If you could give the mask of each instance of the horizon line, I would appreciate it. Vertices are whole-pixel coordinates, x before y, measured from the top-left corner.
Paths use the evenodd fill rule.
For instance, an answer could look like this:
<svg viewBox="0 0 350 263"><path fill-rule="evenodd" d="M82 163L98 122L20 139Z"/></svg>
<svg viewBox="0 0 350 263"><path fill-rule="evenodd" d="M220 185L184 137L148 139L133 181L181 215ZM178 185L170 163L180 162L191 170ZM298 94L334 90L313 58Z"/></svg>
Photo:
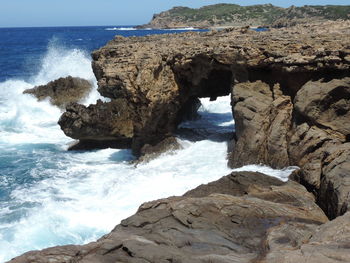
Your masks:
<svg viewBox="0 0 350 263"><path fill-rule="evenodd" d="M134 27L139 25L114 25L110 24L112 25L60 25L62 26L57 25L51 26L52 25L46 26L0 26L0 29L5 29L22 28L49 28L66 27L113 27L111 26L118 27Z"/></svg>

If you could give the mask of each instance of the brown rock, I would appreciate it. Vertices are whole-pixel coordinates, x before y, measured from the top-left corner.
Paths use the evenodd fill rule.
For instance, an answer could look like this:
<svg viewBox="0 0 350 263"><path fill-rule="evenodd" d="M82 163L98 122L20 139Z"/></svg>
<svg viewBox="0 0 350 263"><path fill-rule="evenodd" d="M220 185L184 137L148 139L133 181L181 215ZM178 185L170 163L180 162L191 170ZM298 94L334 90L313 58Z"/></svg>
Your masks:
<svg viewBox="0 0 350 263"><path fill-rule="evenodd" d="M89 93L93 87L92 83L84 79L69 76L65 78L60 78L45 85L39 86L23 91L24 94L31 94L35 96L39 101L49 98L50 102L54 105L59 107L65 109L69 103L78 102L85 98Z"/></svg>
<svg viewBox="0 0 350 263"><path fill-rule="evenodd" d="M131 140L134 133L132 120L134 116L133 112L125 99L118 99L108 103L98 100L97 104L88 106L88 107L75 103L68 105L67 110L61 117L58 123L62 126L66 126L63 130L66 135L76 139L80 139L80 143L71 149L86 149L93 144L94 148L105 148L102 146L114 146L118 148L129 148L131 145Z"/></svg>
<svg viewBox="0 0 350 263"><path fill-rule="evenodd" d="M10 261L14 263L27 262L96 262L217 262L257 262L265 257L266 252L271 253L279 250L279 246L271 246L272 251L265 246L266 242L272 242L278 236L284 247L298 248L306 241L317 226L328 221L322 210L315 205L313 196L307 192L303 187L294 182L284 183L265 175L252 173L234 173L208 185L204 185L188 193L183 197L172 197L143 204L135 215L123 221L113 231L96 242L84 246L68 247L58 247L36 252L30 252ZM233 188L231 192L227 186L228 180ZM273 185L266 183L271 181Z"/></svg>
<svg viewBox="0 0 350 263"><path fill-rule="evenodd" d="M350 210L350 143L346 143L341 145L336 145L329 147L325 153L326 158L323 160L320 190L318 196L318 202L330 218L335 218L339 215L341 215Z"/></svg>
<svg viewBox="0 0 350 263"><path fill-rule="evenodd" d="M155 145L173 133L183 116L187 114L186 109L194 108L196 98L207 97L214 99L219 96L228 95L234 83L260 80L272 87L278 83L284 95L294 95L307 81L327 76L327 79L338 78L348 75L350 63L346 58L350 53L348 46L350 41L343 35L348 35L349 21L344 22L328 22L324 24L303 25L292 28L258 33L250 31L243 35L239 30L230 30L215 32L199 33L189 32L184 34L160 35L127 38L117 37L102 48L93 53L93 69L98 81L99 91L102 95L114 99L126 99L129 107L125 110L133 109L131 122L133 127L132 146L134 153L139 155L142 146L146 144ZM285 127L286 116L277 112L282 108L287 112L287 102L276 100L275 122ZM272 144L267 150L273 153L281 150L285 143L282 137L280 144ZM286 162L285 156L281 160L275 159L270 162L282 167ZM278 137L281 132L272 127L270 139ZM98 133L91 128L91 139L99 141ZM74 121L60 123L63 130L71 129L68 125Z"/></svg>
<svg viewBox="0 0 350 263"><path fill-rule="evenodd" d="M287 132L289 131L291 124L292 105L289 97L280 95L278 85L274 89L274 94L270 89L269 85L260 81L253 83L241 83L233 87L232 97L233 111L237 141L233 149L232 157L229 163L231 167L237 167L249 164L258 164L262 163L281 168L289 165L289 159L287 151Z"/></svg>
<svg viewBox="0 0 350 263"><path fill-rule="evenodd" d="M313 82L309 82L302 87L298 92L294 102L296 111L303 116L316 125L326 127L340 133L344 134L345 136L350 135L350 78L345 78L341 80L333 80L329 82L323 82L319 81Z"/></svg>
<svg viewBox="0 0 350 263"><path fill-rule="evenodd" d="M288 233L288 236L280 238L277 235L273 240L269 240L267 244L270 248L275 245L276 241L279 247L278 249L274 249L268 253L264 261L260 262L277 263L292 263L296 262L315 263L327 263L350 262L349 244L350 240L350 211L344 215L319 227L315 230L302 228L297 232L292 232ZM288 239L292 239L297 235L303 235L304 242L294 247L288 247L283 244ZM299 234L300 230L304 231Z"/></svg>
<svg viewBox="0 0 350 263"><path fill-rule="evenodd" d="M145 144L141 149L141 156L137 161L136 163L145 162L147 162L158 157L162 154L168 152L166 153L171 153L182 148L182 146L180 145L175 137L168 137L159 143L155 145Z"/></svg>

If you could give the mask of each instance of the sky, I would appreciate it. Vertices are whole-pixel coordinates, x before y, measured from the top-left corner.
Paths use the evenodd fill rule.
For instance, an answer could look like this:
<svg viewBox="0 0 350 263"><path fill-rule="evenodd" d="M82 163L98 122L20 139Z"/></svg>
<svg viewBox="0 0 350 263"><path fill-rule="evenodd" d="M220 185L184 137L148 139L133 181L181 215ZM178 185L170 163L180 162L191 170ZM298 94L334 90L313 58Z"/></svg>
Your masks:
<svg viewBox="0 0 350 263"><path fill-rule="evenodd" d="M147 23L152 18L153 14L170 9L175 6L186 6L196 8L206 5L220 3L231 3L243 5L262 4L269 3L283 7L288 7L291 5L324 5L328 4L337 5L350 5L350 0L282 0L278 1L272 0L261 1L247 0L230 1L220 0L123 0L125 1L117 0L0 0L0 27L51 26L76 26L99 25L137 25Z"/></svg>

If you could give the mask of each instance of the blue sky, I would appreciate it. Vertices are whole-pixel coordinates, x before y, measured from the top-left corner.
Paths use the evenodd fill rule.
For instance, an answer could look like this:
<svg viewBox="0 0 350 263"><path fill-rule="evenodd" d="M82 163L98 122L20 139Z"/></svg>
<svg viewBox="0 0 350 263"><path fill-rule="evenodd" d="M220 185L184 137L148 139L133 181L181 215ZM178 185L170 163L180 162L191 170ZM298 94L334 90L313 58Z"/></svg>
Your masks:
<svg viewBox="0 0 350 263"><path fill-rule="evenodd" d="M287 7L291 5L319 5L334 4L345 5L350 4L350 0L301 0L291 1L287 0L277 1L268 0L264 1L255 1L251 0L241 1L209 0L128 0L124 1L112 0L0 0L0 27L33 26L67 26L74 25L78 26L83 25L134 25L146 23L151 19L152 15L168 9L174 6L179 6L200 7L204 5L219 3L233 3L243 5L270 3L279 6Z"/></svg>

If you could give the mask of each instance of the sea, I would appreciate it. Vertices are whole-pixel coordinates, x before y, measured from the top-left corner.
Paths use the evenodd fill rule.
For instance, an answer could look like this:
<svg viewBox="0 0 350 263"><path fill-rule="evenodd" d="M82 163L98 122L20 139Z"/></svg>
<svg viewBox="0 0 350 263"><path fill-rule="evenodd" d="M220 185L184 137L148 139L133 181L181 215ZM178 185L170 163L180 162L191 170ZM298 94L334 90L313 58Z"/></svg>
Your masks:
<svg viewBox="0 0 350 263"><path fill-rule="evenodd" d="M95 240L112 230L121 220L132 215L143 202L175 195L180 195L197 186L217 179L233 171L227 167L227 141L214 139L213 134L225 134L234 132L234 121L232 117L229 97L222 97L213 102L208 99L201 99L202 105L199 111L201 118L183 123L181 127L194 129L209 136L194 140L178 136L181 149L163 154L159 157L146 163L135 165L133 156L130 150L109 149L85 151L67 151L68 146L74 141L64 135L57 123L62 111L46 101L39 102L30 95L21 93L26 89L69 75L84 78L94 83L94 90L81 103L87 105L101 98L97 91L97 83L91 68L91 52L104 45L116 35L129 36L142 36L152 34L174 34L196 29L190 28L167 30L138 29L128 26L99 26L92 27L0 28L0 262L4 262L27 251L68 244L85 244ZM276 170L260 165L250 165L235 170L258 171L286 180L294 167L288 167L282 170Z"/></svg>

